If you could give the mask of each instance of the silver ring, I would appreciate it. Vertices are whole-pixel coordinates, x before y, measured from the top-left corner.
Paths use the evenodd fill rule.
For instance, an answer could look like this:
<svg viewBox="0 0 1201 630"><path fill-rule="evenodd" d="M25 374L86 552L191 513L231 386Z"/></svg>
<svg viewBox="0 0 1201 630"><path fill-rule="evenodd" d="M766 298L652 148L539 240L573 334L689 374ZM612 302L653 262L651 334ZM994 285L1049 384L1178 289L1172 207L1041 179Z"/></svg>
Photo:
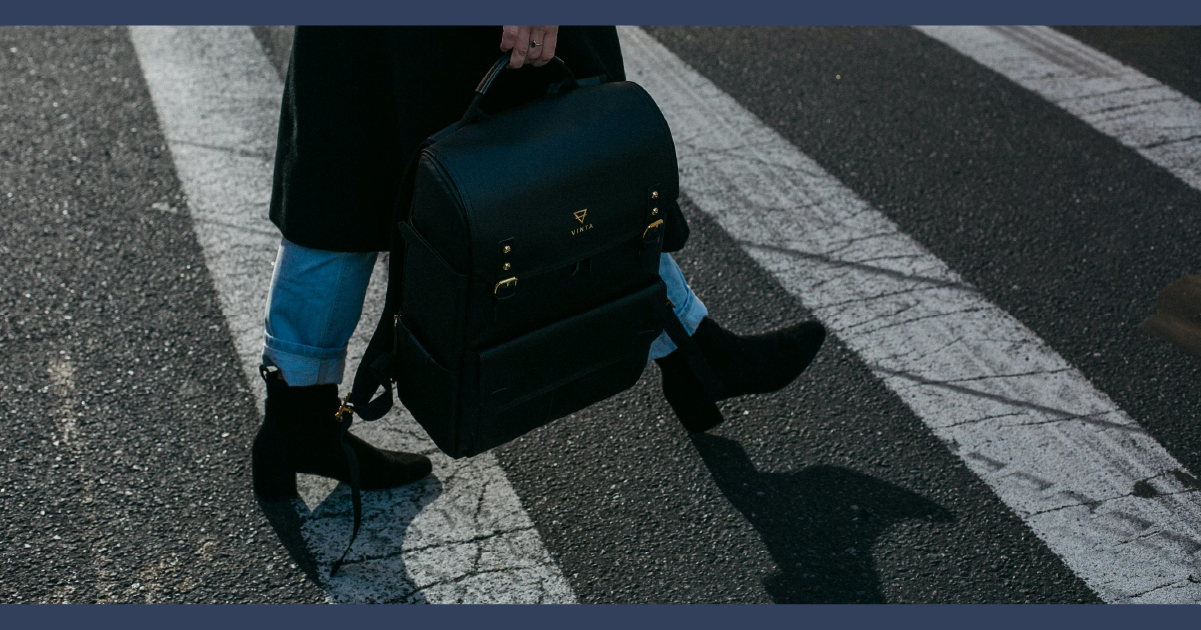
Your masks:
<svg viewBox="0 0 1201 630"><path fill-rule="evenodd" d="M542 46L543 44L534 40L530 40L530 47L534 47L534 48Z"/></svg>

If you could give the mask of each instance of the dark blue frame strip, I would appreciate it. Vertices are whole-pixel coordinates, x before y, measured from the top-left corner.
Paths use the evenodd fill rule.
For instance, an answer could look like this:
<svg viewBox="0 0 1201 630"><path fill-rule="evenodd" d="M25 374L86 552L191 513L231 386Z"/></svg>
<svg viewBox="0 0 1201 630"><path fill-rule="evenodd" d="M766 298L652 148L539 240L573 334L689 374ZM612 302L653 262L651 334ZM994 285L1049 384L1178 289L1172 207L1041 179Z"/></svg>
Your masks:
<svg viewBox="0 0 1201 630"><path fill-rule="evenodd" d="M489 24L513 21L570 24L1048 24L1201 24L1201 2L1188 0L1008 0L1004 2L970 2L962 0L841 0L834 2L786 2L779 0L741 0L720 2L713 0L608 0L598 3L563 2L553 3L464 0L420 3L409 0L259 0L208 0L204 2L164 2L160 0L60 0L56 2L9 2L0 13L0 24L16 24Z"/></svg>

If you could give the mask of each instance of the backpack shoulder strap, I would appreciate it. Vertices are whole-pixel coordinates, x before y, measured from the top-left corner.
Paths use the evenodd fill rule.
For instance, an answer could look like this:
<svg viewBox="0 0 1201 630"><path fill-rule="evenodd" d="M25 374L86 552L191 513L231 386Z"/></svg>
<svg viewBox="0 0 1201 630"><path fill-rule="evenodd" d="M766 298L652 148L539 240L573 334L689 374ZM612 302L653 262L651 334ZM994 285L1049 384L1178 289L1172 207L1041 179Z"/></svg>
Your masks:
<svg viewBox="0 0 1201 630"><path fill-rule="evenodd" d="M350 476L353 523L351 537L345 550L331 566L330 577L334 577L345 561L361 528L362 514L361 488L357 456L345 438L356 414L366 421L376 420L384 416L394 405L391 373L395 361L396 343L394 323L399 316L403 279L403 239L399 238L396 223L406 219L411 205L416 166L422 150L431 142L427 140L420 146L406 167L394 210L390 241L388 284L383 312L354 377L351 391L336 414L340 427L340 446L347 460ZM374 394L382 385L384 392L373 399Z"/></svg>
<svg viewBox="0 0 1201 630"><path fill-rule="evenodd" d="M391 376L397 349L396 328L403 293L404 241L397 226L410 216L417 167L423 150L460 128L464 122L459 121L430 136L422 142L407 163L396 199L390 231L390 244L388 280L384 309L354 377L349 400L355 414L366 421L373 421L385 415L394 405ZM381 387L385 390L378 396L372 398Z"/></svg>
<svg viewBox="0 0 1201 630"><path fill-rule="evenodd" d="M404 241L399 237L396 223L407 218L407 211L411 202L414 177L420 150L406 168L397 202L397 206L390 230L390 245L387 288L383 311L363 357L355 373L349 399L355 414L367 421L375 420L386 414L394 404L391 374L396 352L395 321L398 316L403 288L403 275ZM372 398L381 386L385 390L379 396Z"/></svg>

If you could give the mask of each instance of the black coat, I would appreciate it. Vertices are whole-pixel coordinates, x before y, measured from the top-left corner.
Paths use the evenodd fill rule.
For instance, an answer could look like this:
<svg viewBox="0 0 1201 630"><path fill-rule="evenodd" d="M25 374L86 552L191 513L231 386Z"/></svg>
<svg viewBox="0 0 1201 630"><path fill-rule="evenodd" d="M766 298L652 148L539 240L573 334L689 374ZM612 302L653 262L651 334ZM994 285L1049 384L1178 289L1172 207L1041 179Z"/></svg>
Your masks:
<svg viewBox="0 0 1201 630"><path fill-rule="evenodd" d="M499 56L500 27L301 27L296 28L286 81L279 132L270 217L288 240L306 247L338 251L381 251L389 249L390 220L403 168L421 141L459 118L470 103L477 83ZM624 69L616 28L611 26L560 27L556 52L579 77L605 75L612 80L625 80ZM544 94L546 85L560 78L559 71L550 64L541 68L524 68L502 74L485 100L485 110L509 106Z"/></svg>

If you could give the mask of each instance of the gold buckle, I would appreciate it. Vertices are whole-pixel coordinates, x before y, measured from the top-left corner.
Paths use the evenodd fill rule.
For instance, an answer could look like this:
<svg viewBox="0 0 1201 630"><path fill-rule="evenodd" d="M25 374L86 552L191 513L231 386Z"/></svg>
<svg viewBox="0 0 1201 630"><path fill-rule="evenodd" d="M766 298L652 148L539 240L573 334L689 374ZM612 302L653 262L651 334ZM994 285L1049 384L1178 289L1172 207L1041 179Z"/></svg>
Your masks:
<svg viewBox="0 0 1201 630"><path fill-rule="evenodd" d="M353 415L354 411L353 408L348 405L350 394L347 394L342 400L339 408L334 415L336 421L340 423L342 422L343 414L346 413Z"/></svg>
<svg viewBox="0 0 1201 630"><path fill-rule="evenodd" d="M648 225L643 234L641 238L645 239L647 235L650 231L659 227L663 224L663 220L660 219Z"/></svg>
<svg viewBox="0 0 1201 630"><path fill-rule="evenodd" d="M517 277L512 277L499 281L494 287L494 295L498 294L499 290L504 287L508 287L515 286L518 280Z"/></svg>

